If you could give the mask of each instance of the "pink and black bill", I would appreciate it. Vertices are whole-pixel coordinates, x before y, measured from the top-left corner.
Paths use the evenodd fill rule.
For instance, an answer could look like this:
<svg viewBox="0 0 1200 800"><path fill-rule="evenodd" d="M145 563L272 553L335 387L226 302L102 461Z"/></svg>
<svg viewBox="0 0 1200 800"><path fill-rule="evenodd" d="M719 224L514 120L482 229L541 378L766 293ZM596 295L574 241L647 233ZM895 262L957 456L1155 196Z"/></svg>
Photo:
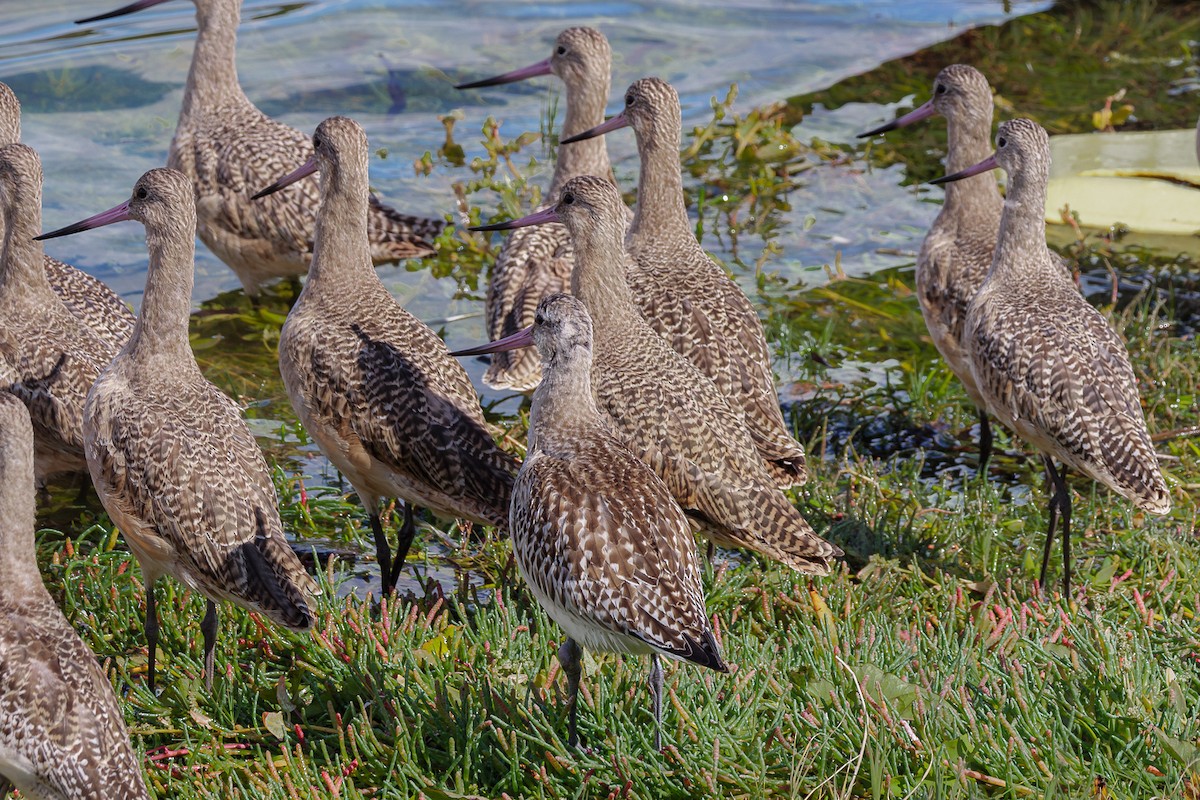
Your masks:
<svg viewBox="0 0 1200 800"><path fill-rule="evenodd" d="M168 1L166 0L137 0L137 1L110 12L82 19L76 20L76 24L86 24L118 17L137 12L154 6Z"/></svg>
<svg viewBox="0 0 1200 800"><path fill-rule="evenodd" d="M624 112L622 111L604 122L590 129L566 138L560 140L560 144L566 144L588 139L628 126L629 122Z"/></svg>
<svg viewBox="0 0 1200 800"><path fill-rule="evenodd" d="M527 67L486 79L456 85L456 89L460 90L493 86L516 82L535 77L551 74L551 62L549 58Z"/></svg>
<svg viewBox="0 0 1200 800"><path fill-rule="evenodd" d="M533 337L533 326L531 325L515 333L496 341L484 345L451 352L451 356L466 356L479 355L512 350L535 345Z"/></svg>
<svg viewBox="0 0 1200 800"><path fill-rule="evenodd" d="M316 172L318 167L315 155L308 159L305 163L292 172L281 178L269 186L252 195L251 199L256 200L276 192Z"/></svg>
<svg viewBox="0 0 1200 800"><path fill-rule="evenodd" d="M940 184L952 182L964 179L985 172L999 168L995 153L977 164L954 173L930 181L931 184Z"/></svg>
<svg viewBox="0 0 1200 800"><path fill-rule="evenodd" d="M479 232L508 230L561 221L555 209L551 207L517 219L493 224L469 227L469 230Z"/></svg>
<svg viewBox="0 0 1200 800"><path fill-rule="evenodd" d="M931 99L911 112L876 128L857 135L857 138L864 138L873 136L910 125L928 118L936 113Z"/></svg>
<svg viewBox="0 0 1200 800"><path fill-rule="evenodd" d="M48 233L34 237L35 240L40 241L69 235L132 219L129 212L130 200L119 205L83 220Z"/></svg>

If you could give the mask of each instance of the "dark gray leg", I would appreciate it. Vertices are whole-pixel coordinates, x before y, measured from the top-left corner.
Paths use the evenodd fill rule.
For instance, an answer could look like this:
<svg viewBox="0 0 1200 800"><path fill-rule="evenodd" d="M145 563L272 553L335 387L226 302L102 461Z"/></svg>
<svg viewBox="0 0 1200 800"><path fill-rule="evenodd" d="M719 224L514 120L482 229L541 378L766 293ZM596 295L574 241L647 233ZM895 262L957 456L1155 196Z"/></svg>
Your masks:
<svg viewBox="0 0 1200 800"><path fill-rule="evenodd" d="M1069 603L1071 595L1071 571L1070 536L1071 499L1066 480L1067 467L1064 463L1058 476L1057 485L1057 491L1061 498L1059 503L1062 522L1061 526L1063 547L1063 579L1064 599Z"/></svg>
<svg viewBox="0 0 1200 800"><path fill-rule="evenodd" d="M393 592L398 579L399 573L403 568L406 562L407 555L415 538L416 531L413 508L410 503L404 501L404 521L398 533L398 541L395 558L393 562L386 592Z"/></svg>
<svg viewBox="0 0 1200 800"><path fill-rule="evenodd" d="M373 510L370 514L370 523L374 536L377 554L377 563L381 573L381 597L387 595L392 588L391 579L392 562L390 546L380 520L377 510Z"/></svg>
<svg viewBox="0 0 1200 800"><path fill-rule="evenodd" d="M662 739L661 735L662 721L662 695L664 679L660 656L655 652L651 657L651 670L649 676L649 684L652 696L653 709L655 720L655 751L662 751Z"/></svg>
<svg viewBox="0 0 1200 800"><path fill-rule="evenodd" d="M1071 504L1069 490L1066 481L1067 466L1063 464L1061 471L1055 467L1053 460L1046 456L1042 456L1048 480L1053 492L1049 507L1049 520L1048 533L1043 554L1042 567L1039 579L1039 590L1045 591L1048 563L1058 519L1061 512L1064 562L1064 598L1070 598L1070 548L1069 529Z"/></svg>
<svg viewBox="0 0 1200 800"><path fill-rule="evenodd" d="M1048 490L1052 493L1049 505L1049 522L1047 538L1044 547L1042 563L1039 579L1039 594L1045 592L1049 558L1052 548L1058 513L1057 483L1056 479L1057 471L1052 459L1048 456L1042 456L1048 484Z"/></svg>
<svg viewBox="0 0 1200 800"><path fill-rule="evenodd" d="M203 637L204 651L204 669L206 680L206 689L211 694L214 670L216 636L218 625L218 614L216 605L214 601L208 599L205 615L200 626Z"/></svg>
<svg viewBox="0 0 1200 800"><path fill-rule="evenodd" d="M987 467L993 447L993 440L991 427L987 412L982 409L978 409L978 416L980 431L979 441L980 449L980 457L978 473L986 476L987 472Z"/></svg>
<svg viewBox="0 0 1200 800"><path fill-rule="evenodd" d="M156 651L159 635L159 627L157 618L154 585L154 580L147 579L145 583L146 599L146 615L144 623L144 633L148 647L148 687L153 693L155 686Z"/></svg>
<svg viewBox="0 0 1200 800"><path fill-rule="evenodd" d="M582 668L582 651L578 644L571 638L567 638L559 650L558 657L567 679L569 709L568 746L573 748L578 746L577 720L578 714L578 694Z"/></svg>

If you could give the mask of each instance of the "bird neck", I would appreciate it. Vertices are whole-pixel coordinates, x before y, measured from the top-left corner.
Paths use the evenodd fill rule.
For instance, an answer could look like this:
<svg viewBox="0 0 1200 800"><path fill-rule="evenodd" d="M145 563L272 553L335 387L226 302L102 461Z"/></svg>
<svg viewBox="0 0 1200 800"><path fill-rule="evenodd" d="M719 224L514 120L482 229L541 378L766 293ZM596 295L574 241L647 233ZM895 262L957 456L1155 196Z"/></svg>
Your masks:
<svg viewBox="0 0 1200 800"><path fill-rule="evenodd" d="M332 292L341 297L354 296L351 290L357 286L380 283L372 261L368 236L369 193L367 167L363 164L342 164L337 170L321 170L320 204L316 218L313 254L305 291Z"/></svg>
<svg viewBox="0 0 1200 800"><path fill-rule="evenodd" d="M149 263L144 295L137 321L125 351L136 360L165 359L173 365L190 365L197 370L189 339L189 326L194 275L195 231L194 207L190 215L185 213L165 228L147 226L146 235Z"/></svg>
<svg viewBox="0 0 1200 800"><path fill-rule="evenodd" d="M592 317L597 338L602 338L605 332L628 326L634 317L641 319L625 276L626 256L623 243L614 236L574 237L575 263L571 278L571 292L584 303Z"/></svg>
<svg viewBox="0 0 1200 800"><path fill-rule="evenodd" d="M638 137L640 171L635 212L629 232L630 239L635 240L641 237L657 237L674 234L692 235L684 198L679 151L679 130L658 133L648 138Z"/></svg>
<svg viewBox="0 0 1200 800"><path fill-rule="evenodd" d="M1012 280L1028 279L1030 269L1056 272L1047 252L1045 233L1045 206L1047 190L1047 174L1010 173L1007 195L1004 201L996 249L988 277L1009 275Z"/></svg>
<svg viewBox="0 0 1200 800"><path fill-rule="evenodd" d="M0 233L3 237L3 250L0 254L0 285L6 292L17 291L24 293L50 293L51 289L44 268L44 250L41 242L32 239L41 233L41 188L31 191L27 188L0 194L4 198L3 207L0 211Z"/></svg>
<svg viewBox="0 0 1200 800"><path fill-rule="evenodd" d="M33 592L45 592L37 563L35 541L35 485L33 463L32 433L25 422L6 432L0 443L0 596L10 596L27 600Z"/></svg>
<svg viewBox="0 0 1200 800"><path fill-rule="evenodd" d="M966 220L986 219L993 222L999 219L1003 202L993 173L989 172L945 185L944 214ZM980 162L991 156L990 125L948 120L947 128L948 136L947 174L960 171Z"/></svg>
<svg viewBox="0 0 1200 800"><path fill-rule="evenodd" d="M591 352L584 347L570 347L564 352L556 352L543 359L543 377L532 397L529 430L529 453L555 449L557 442L578 442L579 434L598 425L600 414L591 388Z"/></svg>
<svg viewBox="0 0 1200 800"><path fill-rule="evenodd" d="M554 175L546 197L552 201L556 198L563 185L572 178L583 175L593 175L615 181L607 150L605 137L597 136L589 139L559 146ZM604 111L610 87L609 71L605 70L603 79L568 83L566 90L566 114L560 137L565 138L582 132L598 125L604 121Z"/></svg>
<svg viewBox="0 0 1200 800"><path fill-rule="evenodd" d="M184 95L181 117L200 115L216 107L227 106L231 101L249 103L239 84L236 63L237 28L240 20L240 0L219 0L196 4L198 32Z"/></svg>

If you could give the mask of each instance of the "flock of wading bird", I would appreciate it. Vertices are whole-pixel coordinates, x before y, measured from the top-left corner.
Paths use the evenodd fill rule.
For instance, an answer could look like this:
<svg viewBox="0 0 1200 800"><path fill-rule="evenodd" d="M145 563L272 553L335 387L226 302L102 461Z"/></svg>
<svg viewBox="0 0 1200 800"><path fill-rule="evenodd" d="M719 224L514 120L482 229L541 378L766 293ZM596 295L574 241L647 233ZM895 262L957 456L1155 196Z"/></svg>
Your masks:
<svg viewBox="0 0 1200 800"><path fill-rule="evenodd" d="M576 745L581 648L651 655L650 687L661 747L662 656L727 670L704 600L694 530L723 546L749 549L805 574L826 575L842 551L816 535L784 492L806 480L805 454L781 416L764 329L749 299L697 243L687 216L680 169L680 105L673 87L655 77L638 80L623 95L623 111L604 122L612 55L603 34L582 26L562 31L545 61L461 89L554 74L566 84L567 110L548 204L526 218L474 230L515 229L495 263L486 302L491 345L457 353L392 299L373 266L429 253L443 223L401 215L369 194L367 137L348 117L325 119L311 139L266 117L242 94L234 53L241 0L195 0L199 31L168 166L143 174L126 203L70 226L39 236L42 172L37 153L19 142L20 106L6 86L0 94L0 191L4 234L0 273L0 515L0 786L44 798L144 798L147 793L108 679L42 585L34 548L36 482L87 468L100 500L139 562L145 579L149 686L154 686L157 631L154 584L165 573L205 596L204 671L211 687L219 600L228 600L298 631L311 626L317 586L286 541L267 464L235 403L202 377L188 339L196 235L236 272L250 296L273 277L308 274L279 338L280 371L296 413L324 454L352 483L370 517L384 593L392 591L414 535L412 506L509 530L518 566L537 599L568 635L558 654L569 684L569 744ZM953 65L938 74L929 103L867 136L940 115L950 130L946 200L920 251L916 276L920 304L934 342L979 408L983 467L990 449L989 414L1040 449L1053 490L1041 585L1057 526L1063 542L1063 594L1070 595L1068 466L1089 475L1149 512L1165 513L1171 504L1141 410L1135 377L1122 341L1077 291L1062 261L1046 248L1042 218L1049 162L1048 135L1029 119L1002 123L990 153L993 100L985 77L969 66ZM142 222L150 255L145 293L138 318L100 281L44 255L40 241L123 221ZM468 376L454 356L493 352L486 383L534 393L524 462L496 446ZM632 126L642 161L635 212L622 204L601 134ZM383 499L406 501L395 557L378 514ZM147 8L165 0L143 0L89 22ZM1006 199L988 173L997 166L1009 174Z"/></svg>

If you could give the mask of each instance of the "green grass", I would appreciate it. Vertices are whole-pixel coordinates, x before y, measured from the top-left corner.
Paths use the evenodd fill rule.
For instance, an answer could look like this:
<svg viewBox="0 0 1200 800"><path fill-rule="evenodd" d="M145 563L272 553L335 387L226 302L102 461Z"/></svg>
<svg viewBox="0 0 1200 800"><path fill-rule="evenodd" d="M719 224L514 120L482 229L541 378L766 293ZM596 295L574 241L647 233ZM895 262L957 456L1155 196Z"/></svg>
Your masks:
<svg viewBox="0 0 1200 800"><path fill-rule="evenodd" d="M1066 248L1095 301L1127 339L1176 506L1167 518L1147 517L1088 480L1072 475L1076 600L1035 598L1048 501L1038 461L1021 442L999 433L991 478L975 477L974 410L928 341L912 291L911 265L851 279L830 266L831 282L816 289L790 284L772 273L774 233L790 187L810 166L849 155L857 166L880 157L880 145L846 154L792 139L790 111L871 90L875 101L925 93L935 68L967 54L994 80L1019 73L1014 42L1046 44L1059 30L1082 30L1078 58L1143 46L1163 57L1194 35L1195 3L1152 14L1108 4L1097 10L1066 9L974 33L791 104L735 115L729 102L714 102L714 122L685 136L690 198L702 211L699 229L728 243L731 266L757 275L768 333L791 373L789 418L808 447L813 477L795 499L817 530L847 550L846 562L830 579L810 580L746 556L722 557L705 575L708 607L733 672L725 676L677 664L667 667L663 754L654 753L645 659L601 657L586 660L580 726L585 749L567 749L564 685L555 656L561 637L518 578L508 543L426 525L405 574L419 573L399 600L382 605L337 591L364 537L362 512L346 489L302 479L295 454L305 439L287 410L273 360L279 322L291 295L284 287L253 308L238 293L219 297L193 320L196 355L213 381L278 424L277 441L268 441L288 527L317 550L324 593L312 636L283 632L230 605L223 606L214 692L202 690L199 598L169 580L160 581L160 693L145 690L144 596L138 568L103 514L60 500L38 544L46 582L81 635L105 663L146 766L151 793L158 798L774 797L817 798L1200 798L1200 549L1196 543L1200 470L1200 353L1195 339L1194 262L1090 238ZM506 139L491 121L482 129L485 156L467 162L449 117L445 141L417 164L463 170L458 196L474 222L484 202L510 217L537 200L538 188L522 180L536 135ZM497 242L456 230L444 234L434 272L456 278L462 294L478 296ZM1024 93L1004 87L1019 113L1042 114L1084 66ZM894 157L936 169L936 145L898 136ZM1109 271L1149 286L1111 304ZM1080 110L1097 106L1111 90L1079 82ZM514 450L524 440L524 418L497 418ZM1142 122L1171 128L1175 112L1153 119L1136 100ZM836 368L848 362L871 367L860 379ZM1050 574L1057 590L1061 566L1056 552Z"/></svg>

